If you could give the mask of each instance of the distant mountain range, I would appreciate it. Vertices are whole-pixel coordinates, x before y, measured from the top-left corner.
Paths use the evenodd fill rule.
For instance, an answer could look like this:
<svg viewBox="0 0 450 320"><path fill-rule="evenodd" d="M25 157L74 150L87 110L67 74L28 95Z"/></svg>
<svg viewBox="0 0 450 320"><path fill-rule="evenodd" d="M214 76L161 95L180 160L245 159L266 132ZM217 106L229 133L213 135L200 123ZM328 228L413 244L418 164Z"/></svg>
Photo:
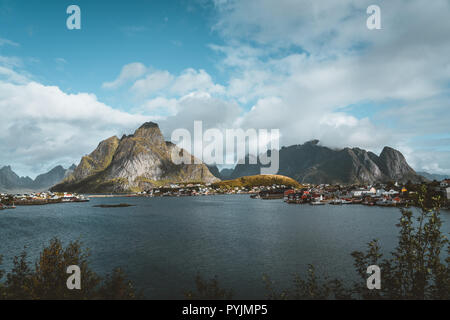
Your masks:
<svg viewBox="0 0 450 320"><path fill-rule="evenodd" d="M48 172L40 175L34 180L29 177L20 177L12 170L11 166L5 166L0 169L0 192L17 193L23 192L44 191L48 189L61 181L69 174L74 170L76 166L74 164L71 168L65 169L61 166L57 166Z"/></svg>
<svg viewBox="0 0 450 320"><path fill-rule="evenodd" d="M435 180L437 181L441 181L446 179L450 179L450 175L432 174L425 172L416 172L420 175L431 181Z"/></svg>
<svg viewBox="0 0 450 320"><path fill-rule="evenodd" d="M127 192L143 191L148 188L177 182L192 182L211 183L219 181L209 170L205 164L185 164L178 165L173 162L171 156L173 151L180 153L184 152L186 157L191 157L192 163L194 163L194 157L170 142L166 142L157 124L149 122L138 128L133 135L125 135L120 139L114 136L101 142L91 154L82 158L80 163L66 179L51 189L55 191L67 191L84 193Z"/></svg>
<svg viewBox="0 0 450 320"><path fill-rule="evenodd" d="M301 145L295 145L282 148L279 153L279 170L278 174L290 177L301 183L305 183L320 184L324 183L333 184L363 184L392 181L405 182L409 180L413 182L420 182L427 180L418 174L410 167L402 154L398 151L389 147L385 147L379 156L371 152L366 151L359 148L346 148L337 150L319 145L319 140L314 140ZM245 164L238 164L229 176L230 179L260 174L261 164L250 165L248 155Z"/></svg>
<svg viewBox="0 0 450 320"><path fill-rule="evenodd" d="M0 169L0 192L53 190L86 193L124 192L139 191L171 183L182 182L192 182L213 183L222 180L229 180L247 176L259 175L261 171L261 164L250 165L248 155L245 164L239 164L233 169L218 170L217 166L204 164L178 165L172 162L171 155L173 150L179 153L184 153L192 159L194 157L170 142L166 142L157 124L148 121L131 135L125 135L120 139L115 136L102 141L92 153L83 157L78 165L67 169L59 166L33 180L28 177L20 177L12 171L10 165ZM282 148L279 153L279 175L290 177L300 183L323 184L368 184L391 181L404 182L411 181L416 183L434 179L441 180L448 177L416 172L410 167L402 154L393 148L385 147L380 155L357 148L332 149L320 145L318 139L306 143Z"/></svg>

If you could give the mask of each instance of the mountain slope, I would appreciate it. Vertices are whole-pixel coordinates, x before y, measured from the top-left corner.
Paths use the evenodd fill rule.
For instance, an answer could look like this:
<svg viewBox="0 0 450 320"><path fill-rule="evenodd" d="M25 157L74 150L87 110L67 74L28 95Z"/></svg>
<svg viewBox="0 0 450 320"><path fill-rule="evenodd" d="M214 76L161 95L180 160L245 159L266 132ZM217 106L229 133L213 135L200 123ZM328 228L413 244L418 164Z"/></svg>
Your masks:
<svg viewBox="0 0 450 320"><path fill-rule="evenodd" d="M128 136L124 135L121 139L113 137L101 142L96 149L88 156L83 157L80 163L71 175L51 190L58 191L86 192L93 193L141 191L154 186L171 182L197 182L210 183L218 181L204 164L186 164L176 165L171 158L172 152L186 152L170 142L166 142L157 124L148 122L136 130L134 134Z"/></svg>
<svg viewBox="0 0 450 320"><path fill-rule="evenodd" d="M114 136L101 142L95 150L89 155L85 156L81 159L80 164L73 169L73 173L66 179L69 181L78 181L88 177L107 168L111 162L114 154L119 144L119 139Z"/></svg>
<svg viewBox="0 0 450 320"><path fill-rule="evenodd" d="M61 166L57 166L48 172L44 174L42 174L36 177L33 184L35 189L39 190L40 189L44 190L45 189L50 187L62 181L64 178L68 170L65 169Z"/></svg>
<svg viewBox="0 0 450 320"><path fill-rule="evenodd" d="M424 178L420 176L409 166L404 157L400 152L389 147L385 147L379 157L372 152L368 152L359 148L347 148L339 150L335 150L325 147L319 145L319 141L315 140L301 145L296 145L282 148L279 153L280 159L280 166L278 174L290 177L301 183L307 183L320 184L324 183L335 184L364 184L368 183L392 181L405 182L409 180L416 182L424 181ZM239 164L235 169L231 176L232 179L244 176L260 174L260 165ZM248 164L248 156L246 160Z"/></svg>

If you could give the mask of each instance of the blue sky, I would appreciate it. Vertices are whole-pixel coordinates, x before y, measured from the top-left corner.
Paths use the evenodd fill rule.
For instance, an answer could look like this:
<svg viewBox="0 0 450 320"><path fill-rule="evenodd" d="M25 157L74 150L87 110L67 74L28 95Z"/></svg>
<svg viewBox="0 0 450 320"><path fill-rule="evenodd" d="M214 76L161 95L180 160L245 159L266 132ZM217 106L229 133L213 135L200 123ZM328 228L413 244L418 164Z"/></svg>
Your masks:
<svg viewBox="0 0 450 320"><path fill-rule="evenodd" d="M386 145L398 148L416 170L450 174L449 112L450 80L450 3L446 0L437 0L432 3L418 0L405 1L325 0L319 2L280 0L242 0L116 1L80 0L74 1L0 0L0 106L3 122L0 132L0 165L11 165L19 174L34 176L59 164L70 165L95 148L99 141L110 136L130 133L144 121L152 120L159 123L167 139L176 128L192 128L194 120L203 120L205 128L281 129L281 145L299 144L317 137L323 145L334 147L358 146L378 153ZM367 6L375 3L381 7L382 30L367 30ZM81 8L81 30L68 30L66 8L74 3Z"/></svg>
<svg viewBox="0 0 450 320"><path fill-rule="evenodd" d="M0 22L1 37L12 40L20 46L5 46L0 49L1 55L18 56L23 60L28 71L41 83L58 86L66 92L95 92L102 101L109 101L117 107L127 108L123 102L109 99L111 93L100 90L105 79L112 79L116 77L122 66L131 61L141 61L155 68L167 70L173 73L178 73L187 68L206 69L223 81L223 76L214 68L216 55L207 47L209 43L220 43L220 39L211 30L212 7L203 5L194 1L82 1L56 1L22 0L18 1L2 1L2 10ZM72 4L80 5L82 16L82 30L67 30L66 25L66 8Z"/></svg>

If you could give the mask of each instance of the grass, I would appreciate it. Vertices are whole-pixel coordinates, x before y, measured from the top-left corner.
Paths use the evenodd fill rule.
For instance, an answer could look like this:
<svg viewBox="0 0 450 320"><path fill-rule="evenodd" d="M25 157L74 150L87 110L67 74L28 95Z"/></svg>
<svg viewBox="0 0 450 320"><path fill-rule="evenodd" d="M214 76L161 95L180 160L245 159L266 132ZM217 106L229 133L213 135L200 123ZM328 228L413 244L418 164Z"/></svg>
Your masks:
<svg viewBox="0 0 450 320"><path fill-rule="evenodd" d="M213 184L213 187L231 188L240 187L245 187L249 188L261 186L284 185L290 187L301 188L302 186L296 181L288 177L280 175L256 175L254 176L249 176L238 178L237 179L218 182Z"/></svg>

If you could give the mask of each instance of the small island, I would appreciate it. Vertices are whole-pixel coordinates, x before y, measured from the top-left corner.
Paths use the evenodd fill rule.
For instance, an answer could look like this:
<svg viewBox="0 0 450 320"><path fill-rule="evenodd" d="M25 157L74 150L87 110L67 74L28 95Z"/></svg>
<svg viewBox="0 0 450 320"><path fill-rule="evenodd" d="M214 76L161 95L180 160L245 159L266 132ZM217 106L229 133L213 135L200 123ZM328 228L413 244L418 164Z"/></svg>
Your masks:
<svg viewBox="0 0 450 320"><path fill-rule="evenodd" d="M130 207L134 206L134 205L123 203L119 204L112 204L108 205L104 204L99 205L95 205L92 207L107 208L117 208Z"/></svg>

